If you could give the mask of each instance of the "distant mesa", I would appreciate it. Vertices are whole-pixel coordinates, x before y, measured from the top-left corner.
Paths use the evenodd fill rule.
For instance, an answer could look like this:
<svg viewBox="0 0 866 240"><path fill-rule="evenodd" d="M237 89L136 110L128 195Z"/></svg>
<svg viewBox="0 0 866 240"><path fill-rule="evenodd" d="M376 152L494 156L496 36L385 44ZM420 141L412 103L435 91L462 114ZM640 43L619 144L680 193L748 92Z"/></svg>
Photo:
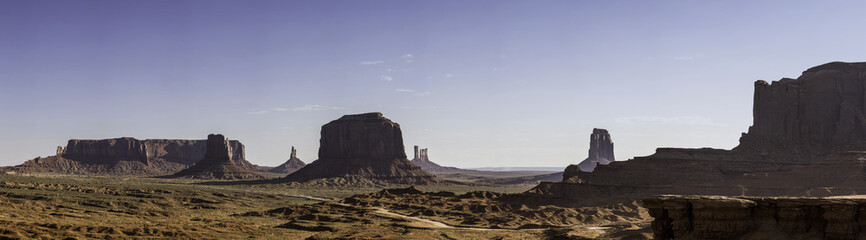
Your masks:
<svg viewBox="0 0 866 240"><path fill-rule="evenodd" d="M296 149L292 145L291 150L290 158L284 163L276 167L269 170L269 172L283 174L289 174L294 172L306 166L304 162L297 158L296 153L297 155Z"/></svg>
<svg viewBox="0 0 866 240"><path fill-rule="evenodd" d="M379 112L353 115L346 115L322 126L319 153L319 159L307 165L303 168L287 176L285 180L289 181L302 182L318 179L336 178L351 179L359 179L389 183L406 184L428 184L440 181L436 177L410 162L406 157L400 125L386 118Z"/></svg>
<svg viewBox="0 0 866 240"><path fill-rule="evenodd" d="M741 137L739 146L731 150L704 148L696 149L658 148L654 155L623 161L612 162L588 172L567 171L562 182L544 182L527 193L536 197L548 196L557 198L578 199L582 202L600 201L635 200L658 194L796 196L822 196L852 194L862 194L866 189L866 123L866 63L853 63L833 62L805 70L797 79L784 78L771 83L761 80L755 82L753 124Z"/></svg>
<svg viewBox="0 0 866 240"><path fill-rule="evenodd" d="M186 140L156 139L140 140L129 137L95 140L85 140L75 139L69 140L65 148L59 146L56 151L57 155L43 158L42 157L26 161L21 165L10 167L10 170L22 173L41 173L115 175L138 175L147 176L172 174L191 166L204 158L206 151L206 140ZM245 159L244 146L238 141L230 141L232 161L240 167L251 170L258 168Z"/></svg>
<svg viewBox="0 0 866 240"><path fill-rule="evenodd" d="M249 170L242 167L236 164L232 160L231 147L229 142L223 135L217 134L209 134L207 142L206 154L203 159L191 167L183 170L171 176L177 178L205 179L226 180L249 179L260 179L264 177L253 173Z"/></svg>

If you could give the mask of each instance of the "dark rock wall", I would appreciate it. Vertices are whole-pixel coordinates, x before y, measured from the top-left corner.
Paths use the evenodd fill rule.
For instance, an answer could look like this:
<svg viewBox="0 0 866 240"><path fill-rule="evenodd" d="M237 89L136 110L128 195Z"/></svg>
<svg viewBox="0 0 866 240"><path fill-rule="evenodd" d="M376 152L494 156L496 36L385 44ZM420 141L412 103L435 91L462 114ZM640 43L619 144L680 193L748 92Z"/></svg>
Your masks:
<svg viewBox="0 0 866 240"><path fill-rule="evenodd" d="M66 148L63 153L63 157L73 159L86 159L92 162L110 162L119 160L147 162L147 149L145 144L138 140L133 138L115 138L117 139L93 140L69 140Z"/></svg>
<svg viewBox="0 0 866 240"><path fill-rule="evenodd" d="M777 150L792 152L823 154L829 151L864 149L866 138L866 78L866 63L853 63L833 62L808 69L797 79L783 79L769 83L762 80L755 82L753 117L753 124L742 138L738 149L753 153L770 152ZM809 158L801 161L809 162Z"/></svg>
<svg viewBox="0 0 866 240"><path fill-rule="evenodd" d="M655 239L862 239L866 238L866 199L861 197L843 198L738 197L662 195L643 199L643 205L654 219L652 225Z"/></svg>
<svg viewBox="0 0 866 240"><path fill-rule="evenodd" d="M344 116L327 124L322 127L319 152L319 159L365 159L373 161L382 160L389 161L393 159L406 159L401 130L398 124L388 119L383 117L381 113L366 113L368 114L348 115Z"/></svg>
<svg viewBox="0 0 866 240"><path fill-rule="evenodd" d="M80 161L86 163L100 163L135 160L145 162L149 159L161 159L170 162L192 165L205 157L207 140L190 140L156 139L139 140L132 138L117 138L115 139L87 140L70 139L66 148L62 151L63 157ZM235 140L230 140L231 154L236 163L244 167L252 167L250 163L246 161L243 144Z"/></svg>

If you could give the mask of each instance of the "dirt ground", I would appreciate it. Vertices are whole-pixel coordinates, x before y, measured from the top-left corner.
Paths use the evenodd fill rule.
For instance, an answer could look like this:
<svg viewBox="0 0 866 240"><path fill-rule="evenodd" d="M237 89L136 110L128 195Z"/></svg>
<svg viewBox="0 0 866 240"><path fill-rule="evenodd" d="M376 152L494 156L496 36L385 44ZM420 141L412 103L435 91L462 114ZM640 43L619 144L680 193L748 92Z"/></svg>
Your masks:
<svg viewBox="0 0 866 240"><path fill-rule="evenodd" d="M646 210L633 203L584 208L562 208L554 206L535 206L510 202L504 194L525 191L526 186L490 186L442 185L395 189L306 186L302 184L244 184L218 183L187 180L128 177L98 177L47 175L0 175L0 238L23 239L237 239L582 239L586 238L645 239L651 238Z"/></svg>

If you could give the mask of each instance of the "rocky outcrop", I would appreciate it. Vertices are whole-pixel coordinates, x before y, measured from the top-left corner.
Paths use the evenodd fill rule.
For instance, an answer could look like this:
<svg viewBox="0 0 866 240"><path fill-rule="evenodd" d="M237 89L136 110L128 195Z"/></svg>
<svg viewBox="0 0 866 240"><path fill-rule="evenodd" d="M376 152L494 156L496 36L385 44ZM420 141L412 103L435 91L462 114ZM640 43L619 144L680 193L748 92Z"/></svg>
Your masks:
<svg viewBox="0 0 866 240"><path fill-rule="evenodd" d="M653 218L652 227L655 239L862 239L866 237L866 197L812 198L772 197L740 197L663 195L643 199L643 204Z"/></svg>
<svg viewBox="0 0 866 240"><path fill-rule="evenodd" d="M414 148L414 157L411 162L427 172L438 175L451 174L467 174L478 173L479 171L463 169L458 168L454 167L442 166L434 162L430 161L427 148L421 149L416 145Z"/></svg>
<svg viewBox="0 0 866 240"><path fill-rule="evenodd" d="M809 163L818 161L824 154L841 151L866 149L866 86L866 63L855 63L833 62L808 69L797 79L784 78L771 83L761 80L755 82L753 117L753 124L740 139L741 144L734 150L753 154L764 155L764 160Z"/></svg>
<svg viewBox="0 0 866 240"><path fill-rule="evenodd" d="M290 158L284 163L276 167L269 170L269 172L283 174L289 174L294 172L306 166L304 162L297 158L296 154L296 150L292 145L291 150Z"/></svg>
<svg viewBox="0 0 866 240"><path fill-rule="evenodd" d="M414 148L414 158L410 161L414 164L429 172L435 172L439 170L443 167L429 160L427 153L427 148L419 149L419 146L415 145Z"/></svg>
<svg viewBox="0 0 866 240"><path fill-rule="evenodd" d="M347 178L405 184L427 184L437 182L436 178L410 162L406 157L400 126L385 117L380 113L364 113L366 114L347 115L322 126L319 153L319 159L309 164L303 168L287 176L284 180L302 182L316 179L337 178Z"/></svg>
<svg viewBox="0 0 866 240"><path fill-rule="evenodd" d="M204 158L191 167L183 170L171 176L177 178L206 179L234 180L239 179L261 179L262 177L253 173L247 169L241 167L236 164L232 160L233 155L229 141L222 135L216 134L210 134L207 141L206 152Z"/></svg>
<svg viewBox="0 0 866 240"><path fill-rule="evenodd" d="M563 174L563 179L567 179L575 175L579 172L593 172L596 167L600 165L607 165L615 161L614 155L613 144L612 140L607 130L605 129L594 128L590 138L589 156L583 161L577 165L571 165L567 167Z"/></svg>
<svg viewBox="0 0 866 240"><path fill-rule="evenodd" d="M189 167L204 158L206 150L206 140L182 140L160 139L137 140L133 138L126 137L122 138L95 140L83 140L75 139L69 140L65 148L58 147L57 151L58 155L30 160L20 165L12 167L13 171L25 173L45 172L67 174L94 174L117 175L162 175L171 174ZM253 171L256 167L245 159L243 144L234 140L229 142L232 149L231 153L234 164Z"/></svg>
<svg viewBox="0 0 866 240"><path fill-rule="evenodd" d="M798 79L784 79L769 84L763 81L756 82L753 126L740 139L740 145L731 150L659 148L655 154L626 161L613 162L592 172L566 171L563 181L557 183L545 182L526 193L532 196L570 199L575 204L609 201L625 201L643 198L651 195L666 194L756 195L769 196L823 196L843 194L860 194L865 192L863 160L866 156L862 151L866 150L863 114L866 109L866 63L830 63L806 70Z"/></svg>

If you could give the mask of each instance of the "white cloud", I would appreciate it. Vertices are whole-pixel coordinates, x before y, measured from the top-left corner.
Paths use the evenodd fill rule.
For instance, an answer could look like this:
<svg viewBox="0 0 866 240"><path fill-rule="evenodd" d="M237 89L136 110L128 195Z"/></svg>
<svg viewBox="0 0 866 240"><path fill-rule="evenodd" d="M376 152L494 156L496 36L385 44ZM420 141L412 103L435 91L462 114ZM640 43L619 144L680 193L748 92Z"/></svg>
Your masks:
<svg viewBox="0 0 866 240"><path fill-rule="evenodd" d="M373 61L364 61L360 62L360 65L376 65L384 63L385 62L380 60L377 60Z"/></svg>
<svg viewBox="0 0 866 240"><path fill-rule="evenodd" d="M271 110L279 112L286 111L290 110L289 109L280 107L275 107L277 108L272 108Z"/></svg>
<svg viewBox="0 0 866 240"><path fill-rule="evenodd" d="M390 76L386 75L382 75L381 78L381 80L387 81L391 81L394 79Z"/></svg>
<svg viewBox="0 0 866 240"><path fill-rule="evenodd" d="M453 77L453 75L449 73L447 74L445 74L446 79L447 78L449 78Z"/></svg>
<svg viewBox="0 0 866 240"><path fill-rule="evenodd" d="M679 57L674 57L675 60L679 60L686 61L695 59L695 56L677 56Z"/></svg>
<svg viewBox="0 0 866 240"><path fill-rule="evenodd" d="M668 124L677 125L693 125L716 126L724 126L725 124L718 123L714 122L710 118L701 116L679 116L669 117L647 116L640 116L636 117L617 117L614 122L625 124L634 124L649 125L647 124L664 125Z"/></svg>
<svg viewBox="0 0 866 240"><path fill-rule="evenodd" d="M415 91L411 89L399 88L395 90L398 92L413 92Z"/></svg>
<svg viewBox="0 0 866 240"><path fill-rule="evenodd" d="M419 96L426 96L432 94L432 92L428 91L423 92L417 93L414 95Z"/></svg>
<svg viewBox="0 0 866 240"><path fill-rule="evenodd" d="M413 63L414 61L414 56L411 54L406 54L401 57L401 59L402 59L407 63Z"/></svg>

